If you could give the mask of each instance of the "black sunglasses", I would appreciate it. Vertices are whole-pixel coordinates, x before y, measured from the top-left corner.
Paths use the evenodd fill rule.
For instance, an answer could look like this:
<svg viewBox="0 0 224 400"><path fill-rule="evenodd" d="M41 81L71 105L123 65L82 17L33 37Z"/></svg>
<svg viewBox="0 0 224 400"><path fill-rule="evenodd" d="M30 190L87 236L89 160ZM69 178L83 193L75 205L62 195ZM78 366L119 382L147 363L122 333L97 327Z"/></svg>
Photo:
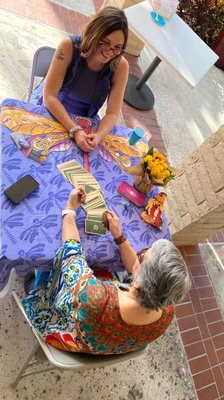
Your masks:
<svg viewBox="0 0 224 400"><path fill-rule="evenodd" d="M148 248L143 248L143 249L138 252L137 251L137 255L140 265L143 261L145 253L148 251Z"/></svg>

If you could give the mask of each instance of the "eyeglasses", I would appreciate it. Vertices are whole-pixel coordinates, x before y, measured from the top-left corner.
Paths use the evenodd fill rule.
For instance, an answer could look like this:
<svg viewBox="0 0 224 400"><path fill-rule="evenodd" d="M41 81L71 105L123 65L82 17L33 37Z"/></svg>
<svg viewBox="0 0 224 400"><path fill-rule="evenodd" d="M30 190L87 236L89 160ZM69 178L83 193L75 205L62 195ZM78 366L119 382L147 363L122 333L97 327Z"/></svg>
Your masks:
<svg viewBox="0 0 224 400"><path fill-rule="evenodd" d="M148 248L143 248L143 249L138 252L137 251L137 255L140 265L143 261L145 253L148 251Z"/></svg>
<svg viewBox="0 0 224 400"><path fill-rule="evenodd" d="M121 48L113 48L107 43L102 41L100 42L99 43L100 47L102 51L107 52L112 51L114 55L120 55L124 53L124 50Z"/></svg>

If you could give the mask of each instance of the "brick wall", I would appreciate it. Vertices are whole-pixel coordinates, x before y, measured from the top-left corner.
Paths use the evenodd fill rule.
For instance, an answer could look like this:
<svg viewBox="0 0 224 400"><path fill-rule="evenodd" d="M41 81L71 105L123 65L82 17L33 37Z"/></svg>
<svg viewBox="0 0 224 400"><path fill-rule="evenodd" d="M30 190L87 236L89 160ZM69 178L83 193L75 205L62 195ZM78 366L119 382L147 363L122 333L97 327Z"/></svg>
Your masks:
<svg viewBox="0 0 224 400"><path fill-rule="evenodd" d="M211 137L204 141L200 147L196 150L177 167L176 178L170 182L165 190L168 196L166 210L166 214L170 231L175 245L193 245L201 242L205 239L224 229L224 124Z"/></svg>

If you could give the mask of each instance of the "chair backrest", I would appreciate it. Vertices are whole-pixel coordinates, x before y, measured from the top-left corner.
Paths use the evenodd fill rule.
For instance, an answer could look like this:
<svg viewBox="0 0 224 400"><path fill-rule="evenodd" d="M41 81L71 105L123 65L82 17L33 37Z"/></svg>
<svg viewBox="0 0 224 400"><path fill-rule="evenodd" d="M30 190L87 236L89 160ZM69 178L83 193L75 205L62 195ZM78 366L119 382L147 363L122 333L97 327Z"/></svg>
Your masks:
<svg viewBox="0 0 224 400"><path fill-rule="evenodd" d="M56 48L52 48L47 46L42 46L44 47L41 47L35 52L33 60L29 89L28 98L28 102L30 99L30 97L33 90L34 80L35 76L40 77L45 77L47 73L53 57Z"/></svg>
<svg viewBox="0 0 224 400"><path fill-rule="evenodd" d="M90 355L82 353L78 353L64 352L52 346L45 343L36 330L32 327L33 332L39 344L45 355L47 360L56 368L67 369L87 369L107 366L118 363L138 357L145 354L147 350L147 346L145 348L127 353L114 355ZM20 310L31 327L30 322L26 314L20 299L16 292L13 290L12 294Z"/></svg>

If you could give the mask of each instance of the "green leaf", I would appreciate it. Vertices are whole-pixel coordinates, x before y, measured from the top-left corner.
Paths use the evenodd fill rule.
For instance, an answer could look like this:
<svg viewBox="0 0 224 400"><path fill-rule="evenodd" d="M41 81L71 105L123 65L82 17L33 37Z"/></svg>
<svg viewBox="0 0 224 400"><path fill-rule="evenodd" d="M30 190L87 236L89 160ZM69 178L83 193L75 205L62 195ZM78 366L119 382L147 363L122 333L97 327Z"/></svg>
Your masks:
<svg viewBox="0 0 224 400"><path fill-rule="evenodd" d="M153 156L154 148L152 147L148 150L147 155L149 155Z"/></svg>

